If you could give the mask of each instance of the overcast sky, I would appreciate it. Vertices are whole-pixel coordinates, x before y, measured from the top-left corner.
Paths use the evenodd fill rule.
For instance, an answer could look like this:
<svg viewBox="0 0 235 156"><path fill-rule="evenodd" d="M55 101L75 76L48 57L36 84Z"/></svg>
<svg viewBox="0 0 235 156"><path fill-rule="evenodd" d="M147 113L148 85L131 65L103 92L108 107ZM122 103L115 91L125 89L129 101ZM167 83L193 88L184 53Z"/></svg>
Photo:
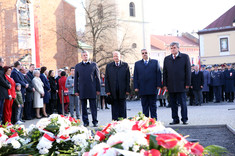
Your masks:
<svg viewBox="0 0 235 156"><path fill-rule="evenodd" d="M152 34L158 34L162 35L176 32L177 29L180 32L189 32L201 30L211 23L228 10L235 5L235 0L151 0L151 10L147 13L151 15L151 19L147 19L151 21L151 30Z"/></svg>

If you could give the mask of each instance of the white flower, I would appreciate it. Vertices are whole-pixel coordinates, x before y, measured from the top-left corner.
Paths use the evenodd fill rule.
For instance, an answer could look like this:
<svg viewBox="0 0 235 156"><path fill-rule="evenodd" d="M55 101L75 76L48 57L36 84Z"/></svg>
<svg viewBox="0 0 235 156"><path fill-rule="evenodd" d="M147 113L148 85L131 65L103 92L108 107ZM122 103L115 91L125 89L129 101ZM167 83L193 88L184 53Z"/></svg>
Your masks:
<svg viewBox="0 0 235 156"><path fill-rule="evenodd" d="M114 128L116 132L121 132L125 131L132 130L132 128L135 123L135 121L131 121L127 119L125 119L121 121L116 124L113 128Z"/></svg>
<svg viewBox="0 0 235 156"><path fill-rule="evenodd" d="M49 153L49 150L47 148L43 148L39 150L40 155L41 154L45 154Z"/></svg>
<svg viewBox="0 0 235 156"><path fill-rule="evenodd" d="M14 140L12 140L11 143L14 149L19 149L21 146L22 145L18 142L20 141Z"/></svg>

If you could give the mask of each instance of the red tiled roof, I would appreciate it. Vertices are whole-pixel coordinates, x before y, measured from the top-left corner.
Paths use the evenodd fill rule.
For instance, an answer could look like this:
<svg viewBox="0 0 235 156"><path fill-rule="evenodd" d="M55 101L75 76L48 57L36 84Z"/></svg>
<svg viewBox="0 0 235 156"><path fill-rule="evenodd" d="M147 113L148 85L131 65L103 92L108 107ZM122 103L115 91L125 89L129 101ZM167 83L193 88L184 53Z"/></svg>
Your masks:
<svg viewBox="0 0 235 156"><path fill-rule="evenodd" d="M155 35L151 35L151 45L155 47L163 50L164 49L166 48L164 47L171 45L169 44L173 42L177 42L181 45L179 46L199 46L199 44L193 41L192 41L185 37L181 36L167 36Z"/></svg>
<svg viewBox="0 0 235 156"><path fill-rule="evenodd" d="M222 27L233 26L233 23L235 19L235 5L231 8L217 19L215 21L210 24L205 28L203 29L217 28Z"/></svg>

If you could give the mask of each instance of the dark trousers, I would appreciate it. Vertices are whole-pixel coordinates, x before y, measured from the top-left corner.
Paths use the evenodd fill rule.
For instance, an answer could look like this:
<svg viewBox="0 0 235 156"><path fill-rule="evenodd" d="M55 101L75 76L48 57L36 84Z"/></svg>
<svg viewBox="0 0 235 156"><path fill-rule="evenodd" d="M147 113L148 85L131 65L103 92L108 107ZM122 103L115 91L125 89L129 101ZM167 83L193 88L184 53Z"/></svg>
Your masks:
<svg viewBox="0 0 235 156"><path fill-rule="evenodd" d="M127 117L126 106L126 99L114 99L114 101L111 107L112 115L112 120L118 120L118 118L125 118Z"/></svg>
<svg viewBox="0 0 235 156"><path fill-rule="evenodd" d="M193 92L195 100L195 104L197 105L201 105L202 101L202 91L200 90L193 90Z"/></svg>
<svg viewBox="0 0 235 156"><path fill-rule="evenodd" d="M56 106L57 100L55 99L50 99L48 104L47 105L46 110L47 108L47 113L49 114L53 114L54 112L54 107Z"/></svg>
<svg viewBox="0 0 235 156"><path fill-rule="evenodd" d="M225 89L224 91L225 87L223 84L221 87L221 99L222 101L227 100L225 96Z"/></svg>
<svg viewBox="0 0 235 156"><path fill-rule="evenodd" d="M3 114L4 102L4 98L0 98L0 124L3 120Z"/></svg>
<svg viewBox="0 0 235 156"><path fill-rule="evenodd" d="M203 96L203 103L208 103L209 101L209 92L202 92Z"/></svg>
<svg viewBox="0 0 235 156"><path fill-rule="evenodd" d="M151 118L155 118L157 121L157 111L156 100L157 96L155 95L144 95L142 96L141 97L141 101L143 114L147 117L149 117L149 113L151 114Z"/></svg>
<svg viewBox="0 0 235 156"><path fill-rule="evenodd" d="M214 94L216 101L216 102L220 102L221 100L222 95L221 94L221 86L214 86L213 89Z"/></svg>
<svg viewBox="0 0 235 156"><path fill-rule="evenodd" d="M89 100L90 108L93 122L92 120L93 125L94 124L97 124L98 123L97 116L97 110L96 99L81 99L82 109L82 119L84 124L89 124L88 114L87 109L87 100Z"/></svg>
<svg viewBox="0 0 235 156"><path fill-rule="evenodd" d="M60 100L61 99L57 98L57 108L58 114L62 114L62 103L61 105ZM59 97L58 93L57 96L58 97Z"/></svg>
<svg viewBox="0 0 235 156"><path fill-rule="evenodd" d="M214 98L213 86L209 86L209 101L212 102L213 102Z"/></svg>
<svg viewBox="0 0 235 156"><path fill-rule="evenodd" d="M227 98L229 101L229 102L233 102L234 100L234 92L226 92L225 94Z"/></svg>
<svg viewBox="0 0 235 156"><path fill-rule="evenodd" d="M181 117L182 115L181 121L183 122L187 122L188 118L187 111L186 96L185 92L181 92L177 93L169 93L171 106L172 113L172 117L174 122L179 122L178 109L178 104L180 104L181 108Z"/></svg>
<svg viewBox="0 0 235 156"><path fill-rule="evenodd" d="M24 105L24 109L23 107L24 111L25 119L31 119L32 118L31 114L32 116L32 111L31 113L33 105L33 101L26 101Z"/></svg>

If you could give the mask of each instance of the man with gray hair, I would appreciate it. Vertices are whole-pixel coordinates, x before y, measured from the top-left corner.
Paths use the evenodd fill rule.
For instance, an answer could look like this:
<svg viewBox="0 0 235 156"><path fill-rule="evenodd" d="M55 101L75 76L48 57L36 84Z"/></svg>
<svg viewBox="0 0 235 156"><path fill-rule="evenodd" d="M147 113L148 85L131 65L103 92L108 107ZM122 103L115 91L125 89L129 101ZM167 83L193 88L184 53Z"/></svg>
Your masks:
<svg viewBox="0 0 235 156"><path fill-rule="evenodd" d="M94 127L97 127L98 122L97 118L97 114L96 95L100 95L100 76L98 67L96 63L90 61L89 58L89 52L85 51L83 51L81 55L82 59L82 62L78 63L75 67L74 86L74 91L76 96L80 96L81 103L82 105L82 118L85 127L89 126L89 122L87 108L87 100L89 100L90 108L92 116L92 122Z"/></svg>
<svg viewBox="0 0 235 156"><path fill-rule="evenodd" d="M4 65L4 59L0 57L0 124L1 124L3 116L3 108L5 99L9 98L8 95L8 89L12 88L11 87L10 83L6 80L6 78L4 74L4 70L2 66Z"/></svg>
<svg viewBox="0 0 235 156"><path fill-rule="evenodd" d="M120 118L125 118L127 117L126 106L126 96L129 95L130 91L130 73L128 64L125 62L121 61L120 57L120 53L118 51L114 51L116 52L113 52L113 59L114 61L108 64L107 64L106 68L105 81L105 92L110 96L113 98L113 102L111 106L112 116L112 120L117 120Z"/></svg>
<svg viewBox="0 0 235 156"><path fill-rule="evenodd" d="M167 89L169 93L171 109L172 110L172 114L173 122L169 124L172 124L170 125L179 124L178 108L178 104L182 105L181 106L181 116L182 116L181 120L183 124L187 124L188 118L187 112L186 97L186 90L188 90L191 82L191 69L190 60L188 55L180 52L179 49L179 43L175 42L171 42L170 47L171 55L166 56L164 60L163 75L163 89Z"/></svg>

